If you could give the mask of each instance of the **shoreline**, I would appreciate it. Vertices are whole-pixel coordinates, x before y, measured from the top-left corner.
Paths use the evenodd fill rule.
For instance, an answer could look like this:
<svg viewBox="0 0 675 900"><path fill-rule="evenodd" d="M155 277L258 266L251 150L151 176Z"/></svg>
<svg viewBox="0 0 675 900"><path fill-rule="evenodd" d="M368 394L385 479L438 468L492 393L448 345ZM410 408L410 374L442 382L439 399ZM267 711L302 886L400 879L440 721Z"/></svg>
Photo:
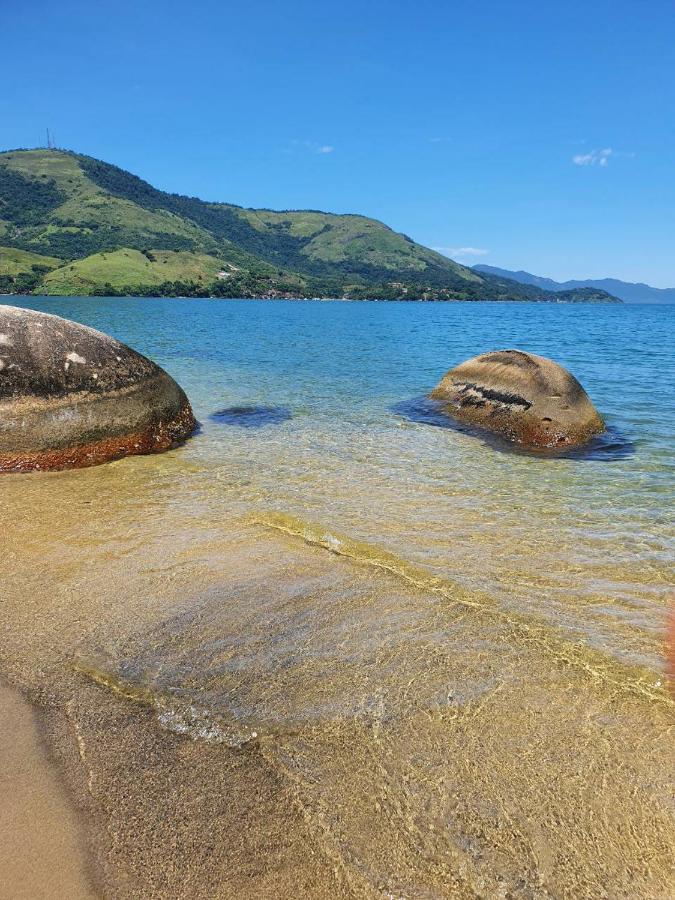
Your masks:
<svg viewBox="0 0 675 900"><path fill-rule="evenodd" d="M2 794L0 821L0 900L33 900L37 897L67 897L71 900L90 900L98 895L90 883L81 822L53 764L48 758L36 710L18 691L0 681L0 714L4 727L0 736L0 787Z"/></svg>
<svg viewBox="0 0 675 900"><path fill-rule="evenodd" d="M105 300L124 300L128 299L141 300L210 300L222 302L262 301L313 302L426 304L479 304L483 303L512 305L519 304L582 306L652 305L659 306L666 304L652 303L630 303L620 300L568 300L546 299L515 299L475 300L444 298L381 298L375 297L363 298L341 297L260 296L252 297L222 297L217 295L195 296L181 295L93 294L0 294L0 298L36 298L60 300L78 299Z"/></svg>

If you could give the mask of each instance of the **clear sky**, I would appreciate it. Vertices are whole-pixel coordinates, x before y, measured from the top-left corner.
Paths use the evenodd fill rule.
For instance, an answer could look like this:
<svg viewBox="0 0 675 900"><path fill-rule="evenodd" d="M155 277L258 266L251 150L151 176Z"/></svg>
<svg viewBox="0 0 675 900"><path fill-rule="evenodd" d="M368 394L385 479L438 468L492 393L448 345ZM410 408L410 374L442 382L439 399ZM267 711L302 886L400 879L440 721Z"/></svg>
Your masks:
<svg viewBox="0 0 675 900"><path fill-rule="evenodd" d="M0 148L42 145L49 125L59 145L121 165L163 189L251 206L318 209L369 214L467 264L482 262L557 278L610 276L675 287L675 0L388 0L311 0L115 0L0 0L2 78L0 90Z"/></svg>

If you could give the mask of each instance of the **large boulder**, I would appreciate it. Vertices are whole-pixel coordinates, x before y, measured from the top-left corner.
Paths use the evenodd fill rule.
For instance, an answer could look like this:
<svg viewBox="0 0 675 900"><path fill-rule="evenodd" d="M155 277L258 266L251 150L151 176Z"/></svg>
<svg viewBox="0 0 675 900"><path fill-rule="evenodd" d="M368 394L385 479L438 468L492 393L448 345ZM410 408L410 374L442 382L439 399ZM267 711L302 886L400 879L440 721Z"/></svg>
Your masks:
<svg viewBox="0 0 675 900"><path fill-rule="evenodd" d="M503 350L482 354L465 362L448 372L431 394L432 398L441 402L443 410L456 419L494 432L509 440L532 449L581 445L604 430L604 423L582 386L566 369L546 358L517 350Z"/></svg>
<svg viewBox="0 0 675 900"><path fill-rule="evenodd" d="M150 360L105 334L53 315L7 306L0 306L0 472L55 469L89 466L127 455L160 452L176 445L191 434L196 424L189 402L184 392L170 376Z"/></svg>

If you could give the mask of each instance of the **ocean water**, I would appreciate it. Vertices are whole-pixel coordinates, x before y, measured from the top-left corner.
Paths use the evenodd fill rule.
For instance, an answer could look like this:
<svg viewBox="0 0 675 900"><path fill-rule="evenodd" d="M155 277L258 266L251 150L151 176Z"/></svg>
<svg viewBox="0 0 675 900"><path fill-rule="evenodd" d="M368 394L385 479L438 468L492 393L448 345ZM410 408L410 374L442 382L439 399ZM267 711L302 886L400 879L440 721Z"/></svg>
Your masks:
<svg viewBox="0 0 675 900"><path fill-rule="evenodd" d="M668 896L673 842L671 700L664 685L663 632L672 591L675 326L672 309L657 306L470 303L454 304L26 298L26 305L97 327L153 358L178 380L190 398L201 428L184 446L162 456L132 458L89 470L2 478L0 501L10 517L2 674L58 706L80 685L86 697L68 713L100 739L113 740L102 722L91 718L91 697L103 693L150 713L157 739L260 756L260 767L246 777L259 792L272 770L292 795L291 805L271 812L298 841L284 851L304 896ZM557 457L524 454L443 421L424 399L449 368L482 351L515 347L551 357L575 373L606 420L608 433L587 450ZM156 836L159 826L148 809L132 829L117 823L129 862L141 827ZM288 891L281 868L245 884L278 896ZM242 890L244 863L228 856L218 882ZM101 755L88 765L111 796L120 786ZM128 736L122 749L139 772L146 765ZM214 890L202 867L190 890ZM186 871L196 868L194 850L186 853Z"/></svg>

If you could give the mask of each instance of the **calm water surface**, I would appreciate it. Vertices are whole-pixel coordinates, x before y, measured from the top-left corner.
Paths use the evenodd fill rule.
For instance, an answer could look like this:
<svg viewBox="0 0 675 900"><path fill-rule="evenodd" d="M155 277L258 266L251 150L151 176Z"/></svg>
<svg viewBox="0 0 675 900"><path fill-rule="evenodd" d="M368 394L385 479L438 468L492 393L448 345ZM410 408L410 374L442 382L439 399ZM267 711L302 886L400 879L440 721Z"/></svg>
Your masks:
<svg viewBox="0 0 675 900"><path fill-rule="evenodd" d="M8 563L14 599L4 673L34 690L73 660L99 684L151 706L162 729L236 749L254 744L292 790L303 824L329 864L330 875L313 870L311 896L630 896L667 896L667 863L673 844L669 748L662 738L673 718L662 675L662 634L672 582L674 317L667 307L542 304L404 304L319 302L27 298L27 305L104 330L156 360L185 387L202 428L185 446L163 456L129 459L91 470L2 479L0 498L13 517ZM515 347L554 358L577 375L608 423L608 436L587 453L550 459L507 451L454 427L441 427L422 400L449 368L482 351Z"/></svg>
<svg viewBox="0 0 675 900"><path fill-rule="evenodd" d="M208 475L211 502L234 500L243 509L284 512L369 542L539 617L549 615L602 648L657 664L657 637L667 596L673 483L672 426L675 407L675 318L670 309L642 306L507 304L409 304L35 299L30 305L107 331L159 362L185 387L203 428L179 456ZM421 400L451 366L479 352L511 346L552 357L577 375L608 422L610 437L586 457L551 460L499 452L470 435L413 421L424 409Z"/></svg>

